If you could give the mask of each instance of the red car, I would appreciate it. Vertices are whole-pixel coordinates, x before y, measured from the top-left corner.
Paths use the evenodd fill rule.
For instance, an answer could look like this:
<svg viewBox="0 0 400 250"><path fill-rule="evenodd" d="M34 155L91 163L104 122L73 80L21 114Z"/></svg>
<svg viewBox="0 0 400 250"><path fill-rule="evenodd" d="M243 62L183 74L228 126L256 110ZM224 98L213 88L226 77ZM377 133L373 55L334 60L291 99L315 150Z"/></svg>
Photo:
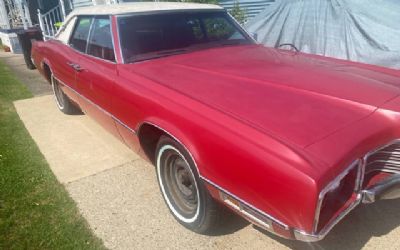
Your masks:
<svg viewBox="0 0 400 250"><path fill-rule="evenodd" d="M222 206L229 207L253 223L283 237L305 241L321 240L344 216L361 203L369 203L379 199L399 198L400 193L400 73L396 70L268 48L258 45L220 6L182 3L135 3L135 4L82 8L71 13L55 38L33 44L32 56L36 66L53 86L56 102L61 111L68 114L81 110L92 117L123 142L155 165L161 192L169 209L178 222L195 232L207 233L221 222Z"/></svg>

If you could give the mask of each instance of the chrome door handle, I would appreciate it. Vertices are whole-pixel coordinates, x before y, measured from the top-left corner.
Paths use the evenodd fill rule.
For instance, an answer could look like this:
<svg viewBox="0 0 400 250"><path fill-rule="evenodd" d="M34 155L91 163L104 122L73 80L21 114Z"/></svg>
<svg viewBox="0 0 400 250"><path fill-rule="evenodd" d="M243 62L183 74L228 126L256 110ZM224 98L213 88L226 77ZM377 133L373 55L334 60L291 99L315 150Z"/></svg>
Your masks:
<svg viewBox="0 0 400 250"><path fill-rule="evenodd" d="M83 67L82 69L81 66L77 64L76 63L73 67L75 71L79 72L83 71Z"/></svg>
<svg viewBox="0 0 400 250"><path fill-rule="evenodd" d="M81 66L77 64L71 62L67 62L67 66L68 65L74 69L75 71L79 72L83 71L83 67L82 69Z"/></svg>

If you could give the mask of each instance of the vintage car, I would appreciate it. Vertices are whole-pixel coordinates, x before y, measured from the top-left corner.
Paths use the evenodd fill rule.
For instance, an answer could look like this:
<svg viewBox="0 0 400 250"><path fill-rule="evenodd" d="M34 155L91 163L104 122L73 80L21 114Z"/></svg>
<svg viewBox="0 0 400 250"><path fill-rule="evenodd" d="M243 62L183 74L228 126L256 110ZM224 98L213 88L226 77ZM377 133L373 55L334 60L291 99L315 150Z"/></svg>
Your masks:
<svg viewBox="0 0 400 250"><path fill-rule="evenodd" d="M161 192L167 206L177 221L190 230L205 234L222 223L224 205L253 223L282 237L304 241L319 241L347 214L361 203L371 203L378 199L391 199L400 197L400 71L260 46L222 7L214 5L160 2L156 3L137 3L76 9L68 16L56 37L33 45L32 58L39 71L52 84L58 109L67 114L84 111L133 150L154 164Z"/></svg>

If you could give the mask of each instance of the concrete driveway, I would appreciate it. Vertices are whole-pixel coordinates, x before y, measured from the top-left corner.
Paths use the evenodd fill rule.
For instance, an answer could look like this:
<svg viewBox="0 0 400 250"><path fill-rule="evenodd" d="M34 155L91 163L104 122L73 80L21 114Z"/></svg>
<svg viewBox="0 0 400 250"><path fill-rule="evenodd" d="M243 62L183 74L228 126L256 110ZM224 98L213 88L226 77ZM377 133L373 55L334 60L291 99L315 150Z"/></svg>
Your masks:
<svg viewBox="0 0 400 250"><path fill-rule="evenodd" d="M368 206L361 206L347 216L344 221L338 224L325 240L318 243L310 244L285 240L259 230L236 216L227 217L224 229L216 236L203 236L190 232L175 222L164 204L158 188L154 168L129 150L85 115L67 116L58 111L51 95L44 95L30 99L15 102L16 109L29 132L39 147L59 181L63 183L73 199L77 202L79 209L97 235L104 240L105 246L111 249L267 249L400 249L400 200L379 202Z"/></svg>

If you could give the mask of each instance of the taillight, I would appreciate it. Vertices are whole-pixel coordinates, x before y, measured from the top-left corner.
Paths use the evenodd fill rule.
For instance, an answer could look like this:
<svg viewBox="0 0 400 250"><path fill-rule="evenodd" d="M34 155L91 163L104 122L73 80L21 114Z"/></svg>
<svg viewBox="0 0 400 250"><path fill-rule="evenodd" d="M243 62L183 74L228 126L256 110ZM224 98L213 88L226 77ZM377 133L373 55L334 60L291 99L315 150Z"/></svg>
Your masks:
<svg viewBox="0 0 400 250"><path fill-rule="evenodd" d="M357 180L359 172L358 162L352 164L341 176L330 184L327 189L322 192L319 203L319 214L317 218L316 224L314 228L315 232L318 232L324 228L332 219L336 218L339 213L345 209L350 205L352 200L356 198Z"/></svg>

